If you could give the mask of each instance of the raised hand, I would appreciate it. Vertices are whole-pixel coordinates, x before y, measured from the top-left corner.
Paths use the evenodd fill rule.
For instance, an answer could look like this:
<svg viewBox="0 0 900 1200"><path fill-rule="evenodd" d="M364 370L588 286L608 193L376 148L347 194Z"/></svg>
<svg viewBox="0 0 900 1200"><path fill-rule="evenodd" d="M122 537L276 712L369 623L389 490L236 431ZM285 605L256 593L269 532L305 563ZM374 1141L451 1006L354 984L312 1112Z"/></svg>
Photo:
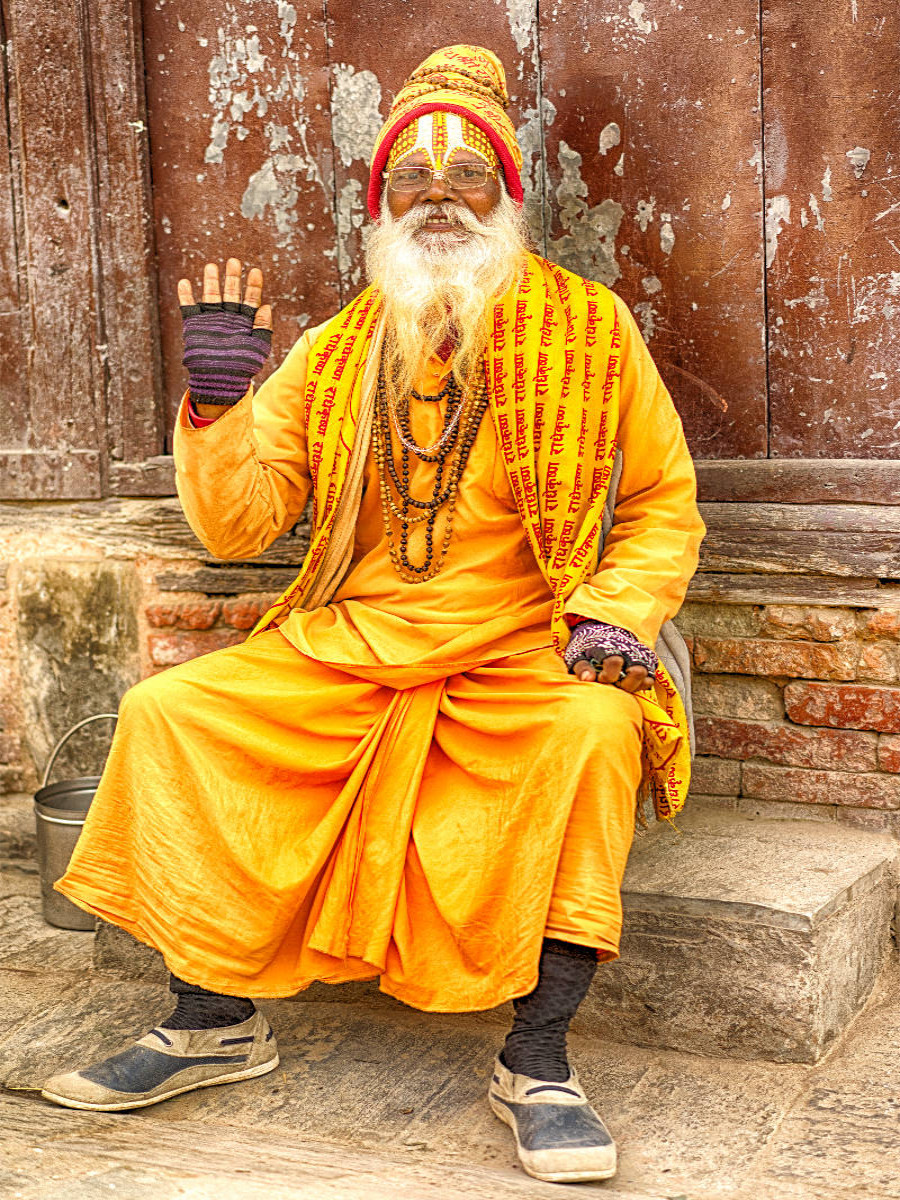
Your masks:
<svg viewBox="0 0 900 1200"><path fill-rule="evenodd" d="M270 352L272 333L272 311L270 305L261 305L263 276L258 268L250 269L242 303L241 298L241 261L232 257L227 263L225 271L224 298L220 289L218 264L208 262L204 269L202 300L195 304L191 281L183 277L178 284L178 297L182 315L185 350L183 361L188 370L190 395L200 415L217 417L240 400L247 391L251 380L263 366Z"/></svg>

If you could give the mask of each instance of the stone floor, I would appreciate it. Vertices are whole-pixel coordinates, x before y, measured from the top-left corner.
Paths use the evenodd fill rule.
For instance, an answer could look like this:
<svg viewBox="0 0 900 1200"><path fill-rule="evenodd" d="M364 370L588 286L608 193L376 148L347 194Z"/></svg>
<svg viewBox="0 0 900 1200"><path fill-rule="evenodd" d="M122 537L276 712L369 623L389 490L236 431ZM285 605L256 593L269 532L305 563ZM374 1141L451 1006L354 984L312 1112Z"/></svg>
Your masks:
<svg viewBox="0 0 900 1200"><path fill-rule="evenodd" d="M260 1080L188 1094L141 1113L117 1116L69 1112L43 1102L37 1089L47 1074L114 1052L161 1017L169 1006L165 992L154 982L122 982L91 968L91 935L53 930L40 919L36 870L25 852L0 869L0 992L3 1017L0 1041L0 1195L15 1200L91 1200L116 1194L126 1200L332 1198L343 1200L440 1200L560 1196L560 1186L531 1182L518 1167L508 1132L490 1113L483 1097L500 1030L489 1015L431 1017L394 1004L277 1001L265 1005L281 1048L282 1068ZM825 1059L815 1066L715 1059L572 1037L573 1059L621 1147L621 1171L611 1183L573 1186L615 1200L900 1200L900 974L895 959L882 977L871 1002Z"/></svg>

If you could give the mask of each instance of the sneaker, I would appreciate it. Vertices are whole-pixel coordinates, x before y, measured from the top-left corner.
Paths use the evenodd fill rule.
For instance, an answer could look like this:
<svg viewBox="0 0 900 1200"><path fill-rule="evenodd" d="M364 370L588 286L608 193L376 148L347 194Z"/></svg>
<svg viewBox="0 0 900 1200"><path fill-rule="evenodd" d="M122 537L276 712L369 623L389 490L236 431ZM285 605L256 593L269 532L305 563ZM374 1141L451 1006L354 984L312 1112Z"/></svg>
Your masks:
<svg viewBox="0 0 900 1200"><path fill-rule="evenodd" d="M280 1064L273 1032L263 1014L257 1010L247 1021L231 1026L202 1030L172 1030L155 1028L125 1050L85 1069L54 1076L46 1082L41 1094L47 1099L65 1107L98 1111L121 1111L145 1107L193 1089L258 1077L273 1070Z"/></svg>
<svg viewBox="0 0 900 1200"><path fill-rule="evenodd" d="M566 1083L554 1083L514 1074L497 1058L489 1091L489 1103L494 1114L511 1128L515 1136L519 1158L526 1172L537 1179L552 1182L576 1182L611 1178L616 1173L616 1146L606 1126L591 1106L573 1070Z"/></svg>

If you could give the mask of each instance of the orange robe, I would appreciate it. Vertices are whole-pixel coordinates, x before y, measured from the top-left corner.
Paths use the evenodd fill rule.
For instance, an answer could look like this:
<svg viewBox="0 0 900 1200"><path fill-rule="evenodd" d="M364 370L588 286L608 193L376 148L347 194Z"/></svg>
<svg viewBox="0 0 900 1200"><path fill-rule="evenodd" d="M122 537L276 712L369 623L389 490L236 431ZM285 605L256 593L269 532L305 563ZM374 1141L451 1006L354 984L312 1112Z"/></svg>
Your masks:
<svg viewBox="0 0 900 1200"><path fill-rule="evenodd" d="M552 595L530 548L486 413L461 482L450 549L441 572L427 583L405 584L389 561L374 460L370 449L351 567L330 604L310 611L292 610L279 628L144 681L127 693L109 762L61 892L161 950L174 974L216 991L251 996L290 996L317 979L331 982L379 976L381 989L421 1009L460 1011L491 1007L534 987L541 940L546 934L597 947L604 959L617 956L621 922L620 884L633 834L642 724L639 700L618 689L573 680L550 645ZM696 508L694 474L677 416L627 307L615 299L622 330L622 377L618 445L624 457L615 518L596 575L573 591L566 610L623 626L651 645L684 596L703 530ZM309 352L322 327L301 337L279 371L212 426L196 430L180 412L175 449L180 494L190 524L213 553L226 558L251 558L298 521L310 492L306 434L299 418ZM443 404L419 401L411 407L412 435L424 446L440 435ZM413 459L412 494L427 496L433 467ZM446 366L433 359L418 391L437 392ZM420 528L410 549L417 562Z"/></svg>

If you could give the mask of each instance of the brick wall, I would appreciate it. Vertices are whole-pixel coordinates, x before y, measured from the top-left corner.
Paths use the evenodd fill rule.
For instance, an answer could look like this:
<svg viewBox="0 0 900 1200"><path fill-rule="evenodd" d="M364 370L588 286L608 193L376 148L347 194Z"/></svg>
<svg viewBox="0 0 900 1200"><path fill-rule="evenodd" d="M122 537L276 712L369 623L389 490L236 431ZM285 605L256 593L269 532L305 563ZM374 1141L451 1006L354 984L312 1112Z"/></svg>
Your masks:
<svg viewBox="0 0 900 1200"><path fill-rule="evenodd" d="M180 596L166 596L164 600L155 599L145 604L144 615L148 629L145 642L146 674L151 674L187 661L200 655L242 642L276 596L242 595L224 599L217 599L198 594Z"/></svg>
<svg viewBox="0 0 900 1200"><path fill-rule="evenodd" d="M799 550L775 564L760 563L752 506L720 503L703 510L711 529L705 556L677 622L688 639L693 657L698 748L691 796L765 813L850 822L900 833L900 587L890 582L900 571L887 564L888 581L811 573ZM10 507L0 528L0 792L31 792L60 732L90 713L114 711L120 696L137 679L242 640L275 595L291 581L307 547L303 530L283 539L254 564L223 563L208 556L187 528L176 500L131 500L54 506L51 517L41 505ZM82 737L61 772L91 773L108 742L108 728L99 726L93 741ZM852 562L853 545L865 544L865 531L853 529L834 553L836 567ZM715 530L735 528L735 508L752 544L725 547ZM879 510L863 514L868 524L900 520L900 509ZM820 510L805 506L800 515L808 525ZM766 506L766 520L778 519L778 506ZM835 508L822 513L834 525ZM784 574L788 566L807 575Z"/></svg>
<svg viewBox="0 0 900 1200"><path fill-rule="evenodd" d="M241 642L278 593L293 579L308 545L302 524L252 565L219 562L206 552L187 527L176 499L132 499L48 506L38 504L0 505L0 793L30 793L36 789L52 748L63 732L88 715L115 711L124 692L138 680L208 652ZM54 779L94 773L101 767L109 744L110 724L99 723L77 733L55 766Z"/></svg>
<svg viewBox="0 0 900 1200"><path fill-rule="evenodd" d="M900 610L784 605L706 604L687 602L676 621L688 641L693 660L697 747L692 794L749 810L837 820L900 832Z"/></svg>

